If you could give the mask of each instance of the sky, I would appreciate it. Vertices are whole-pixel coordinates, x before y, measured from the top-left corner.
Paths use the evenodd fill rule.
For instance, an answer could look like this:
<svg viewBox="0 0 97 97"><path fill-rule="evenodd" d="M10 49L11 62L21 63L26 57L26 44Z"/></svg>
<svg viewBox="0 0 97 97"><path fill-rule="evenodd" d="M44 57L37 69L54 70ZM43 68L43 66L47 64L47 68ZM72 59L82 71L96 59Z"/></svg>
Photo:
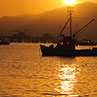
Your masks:
<svg viewBox="0 0 97 97"><path fill-rule="evenodd" d="M64 6L63 0L0 0L0 17L5 16L13 16L23 14L35 14L50 10L57 9L55 8L60 8ZM91 3L91 1L97 3L97 0L77 0L77 3L88 2L90 1Z"/></svg>

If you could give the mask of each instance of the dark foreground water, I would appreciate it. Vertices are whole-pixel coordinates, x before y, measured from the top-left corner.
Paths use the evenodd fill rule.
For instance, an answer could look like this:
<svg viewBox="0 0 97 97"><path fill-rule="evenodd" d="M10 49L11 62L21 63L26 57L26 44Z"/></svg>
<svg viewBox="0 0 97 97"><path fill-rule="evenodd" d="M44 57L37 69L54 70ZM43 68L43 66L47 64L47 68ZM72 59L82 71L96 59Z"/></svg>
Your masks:
<svg viewBox="0 0 97 97"><path fill-rule="evenodd" d="M12 44L8 46L0 46L0 97L97 97L97 57L79 57L72 58L52 57L41 57L41 52L39 48L39 44Z"/></svg>

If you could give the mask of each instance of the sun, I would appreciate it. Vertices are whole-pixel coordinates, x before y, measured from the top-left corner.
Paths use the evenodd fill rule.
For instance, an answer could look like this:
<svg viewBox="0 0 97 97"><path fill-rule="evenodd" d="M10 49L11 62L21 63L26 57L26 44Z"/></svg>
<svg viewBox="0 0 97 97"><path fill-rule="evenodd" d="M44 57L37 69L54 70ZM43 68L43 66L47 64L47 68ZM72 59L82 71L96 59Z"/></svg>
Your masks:
<svg viewBox="0 0 97 97"><path fill-rule="evenodd" d="M76 2L76 0L64 0L64 3L69 6L71 6L75 4Z"/></svg>

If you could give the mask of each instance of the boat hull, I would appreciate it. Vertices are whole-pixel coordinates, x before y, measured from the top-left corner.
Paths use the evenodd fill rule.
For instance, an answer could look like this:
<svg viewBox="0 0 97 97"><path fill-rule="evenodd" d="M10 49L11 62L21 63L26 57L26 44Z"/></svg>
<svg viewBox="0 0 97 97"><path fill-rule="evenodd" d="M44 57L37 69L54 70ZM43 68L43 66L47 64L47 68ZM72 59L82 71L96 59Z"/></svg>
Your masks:
<svg viewBox="0 0 97 97"><path fill-rule="evenodd" d="M0 42L0 45L10 45L10 43L8 42Z"/></svg>
<svg viewBox="0 0 97 97"><path fill-rule="evenodd" d="M49 47L43 46L45 45L40 45L41 50L42 54L42 56L62 56L69 57L82 56L97 56L97 48L95 48L91 50L87 49L81 50L71 50L73 51L68 50L60 49Z"/></svg>
<svg viewBox="0 0 97 97"><path fill-rule="evenodd" d="M62 50L55 48L48 47L41 45L40 46L42 54L42 56L64 56L71 57L75 56L75 52L71 51L65 51L61 49Z"/></svg>

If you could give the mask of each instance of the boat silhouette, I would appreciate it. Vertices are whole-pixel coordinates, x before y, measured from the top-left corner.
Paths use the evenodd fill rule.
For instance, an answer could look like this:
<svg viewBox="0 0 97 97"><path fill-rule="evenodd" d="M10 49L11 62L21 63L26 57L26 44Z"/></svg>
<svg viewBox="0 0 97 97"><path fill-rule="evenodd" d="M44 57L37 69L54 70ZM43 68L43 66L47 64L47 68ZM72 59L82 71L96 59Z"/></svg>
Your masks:
<svg viewBox="0 0 97 97"><path fill-rule="evenodd" d="M57 44L54 48L54 45L51 45L48 47L44 45L40 44L41 52L42 52L42 56L63 56L68 57L83 56L97 56L97 48L87 49L82 49L78 50L74 47L76 47L76 42L75 38L76 34L83 30L85 28L95 20L95 19L90 20L86 25L77 31L76 30L75 34L72 34L72 7L69 7L69 15L70 13L69 18L63 28L60 32L57 38L58 42L57 40ZM70 24L70 36L64 36L62 33L68 23Z"/></svg>
<svg viewBox="0 0 97 97"><path fill-rule="evenodd" d="M10 42L6 41L2 39L0 39L0 45L10 45Z"/></svg>

